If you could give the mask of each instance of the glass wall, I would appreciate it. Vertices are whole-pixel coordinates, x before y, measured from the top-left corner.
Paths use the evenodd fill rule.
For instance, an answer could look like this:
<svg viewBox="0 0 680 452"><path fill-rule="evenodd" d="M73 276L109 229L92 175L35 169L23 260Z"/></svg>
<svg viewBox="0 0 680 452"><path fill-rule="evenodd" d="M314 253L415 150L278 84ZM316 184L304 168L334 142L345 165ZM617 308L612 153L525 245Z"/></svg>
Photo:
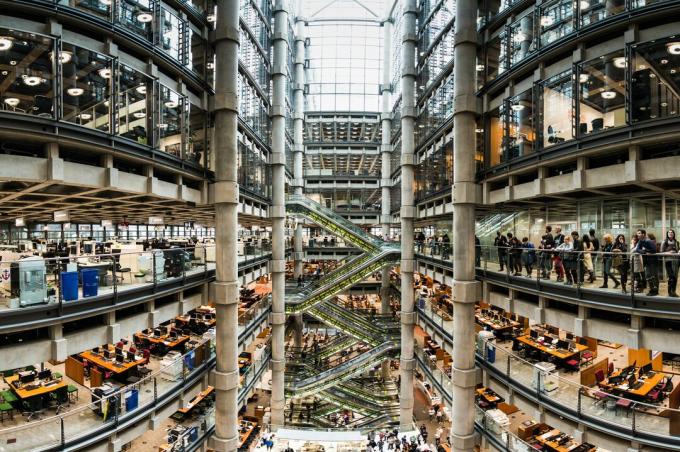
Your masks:
<svg viewBox="0 0 680 452"><path fill-rule="evenodd" d="M38 35L0 28L0 95L0 110L29 114L50 118L54 116L55 41L50 38ZM59 57L65 59L67 55Z"/></svg>
<svg viewBox="0 0 680 452"><path fill-rule="evenodd" d="M623 125L626 123L625 94L625 73L627 66L627 62L622 51L598 58L582 64L579 68L578 80L579 92L579 118L577 131L579 135L583 135Z"/></svg>
<svg viewBox="0 0 680 452"><path fill-rule="evenodd" d="M518 63L525 59L530 54L534 52L538 47L534 42L534 15L533 11L529 11L520 18L511 24L509 28L509 33L505 37L509 39L510 51L510 63L513 65Z"/></svg>
<svg viewBox="0 0 680 452"><path fill-rule="evenodd" d="M453 180L453 144L452 140L448 140L444 145L432 147L426 151L425 155L421 156L419 163L416 167L415 182L415 196L418 201L452 186Z"/></svg>
<svg viewBox="0 0 680 452"><path fill-rule="evenodd" d="M149 145L153 143L151 131L153 126L152 116L150 112L154 111L151 103L154 88L153 79L125 65L119 64L118 69L117 109L116 113L117 123L117 134L141 144Z"/></svg>
<svg viewBox="0 0 680 452"><path fill-rule="evenodd" d="M245 135L239 133L238 182L240 186L260 196L267 197L270 195L270 180L267 162L268 157L266 151L260 148L258 144Z"/></svg>
<svg viewBox="0 0 680 452"><path fill-rule="evenodd" d="M548 79L540 83L539 90L540 102L541 106L540 111L541 130L542 140L541 144L545 148L574 138L572 123L573 123L573 84L572 71L567 71Z"/></svg>
<svg viewBox="0 0 680 452"><path fill-rule="evenodd" d="M180 158L183 157L183 147L184 143L183 138L187 138L187 132L185 128L187 125L186 110L185 106L186 98L167 87L159 84L159 117L158 121L159 141L159 149Z"/></svg>
<svg viewBox="0 0 680 452"><path fill-rule="evenodd" d="M539 11L540 41L540 45L544 46L560 39L573 31L574 27L573 21L574 17L574 2L571 0L555 0L541 5Z"/></svg>
<svg viewBox="0 0 680 452"><path fill-rule="evenodd" d="M680 80L680 39L671 38L644 44L634 45L632 49L633 60L631 66L632 71L631 80L631 120L635 122L678 115L680 111L680 95L677 90Z"/></svg>

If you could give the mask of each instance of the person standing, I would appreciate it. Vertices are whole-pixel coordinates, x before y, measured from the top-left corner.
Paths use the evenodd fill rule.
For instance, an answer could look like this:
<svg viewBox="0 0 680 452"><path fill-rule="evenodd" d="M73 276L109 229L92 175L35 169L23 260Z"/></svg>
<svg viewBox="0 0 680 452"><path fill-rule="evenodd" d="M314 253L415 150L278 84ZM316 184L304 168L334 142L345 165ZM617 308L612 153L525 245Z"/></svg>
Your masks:
<svg viewBox="0 0 680 452"><path fill-rule="evenodd" d="M446 232L442 238L442 259L447 260L449 259L450 247L450 239L447 233Z"/></svg>
<svg viewBox="0 0 680 452"><path fill-rule="evenodd" d="M573 283L572 277L573 277L575 270L575 262L573 261L574 257L572 252L573 248L571 237L569 236L564 238L564 241L560 245L555 248L557 252L555 257L560 260L560 266L564 265L562 268L567 277L566 285L572 285ZM561 280L558 275L558 281L564 281L564 275Z"/></svg>
<svg viewBox="0 0 680 452"><path fill-rule="evenodd" d="M621 276L622 293L627 293L626 289L630 263L628 253L628 248L624 234L618 234L612 247L612 251L613 255L612 260L612 266L618 270Z"/></svg>
<svg viewBox="0 0 680 452"><path fill-rule="evenodd" d="M679 297L676 292L678 268L678 252L680 252L680 247L676 238L675 232L673 229L669 229L666 233L666 237L661 246L661 253L670 254L670 256L664 256L666 272L668 276L668 295L672 297Z"/></svg>
<svg viewBox="0 0 680 452"><path fill-rule="evenodd" d="M615 283L614 289L618 288L620 283L615 276L613 270L612 271L615 256L613 251L614 247L613 237L609 234L605 234L603 237L604 244L603 247L603 277L604 281L600 288L608 288L608 281L610 277Z"/></svg>
<svg viewBox="0 0 680 452"><path fill-rule="evenodd" d="M552 227L548 224L545 229L545 233L542 237L540 245L540 260L539 264L542 278L546 279L550 279L550 275L552 268L552 251L556 245L552 233Z"/></svg>
<svg viewBox="0 0 680 452"><path fill-rule="evenodd" d="M602 251L603 244L600 241L595 234L595 229L591 228L589 231L589 239L593 246L593 250L596 254L592 257L593 265L596 267L599 256L599 252ZM596 274L595 277L596 280Z"/></svg>
<svg viewBox="0 0 680 452"><path fill-rule="evenodd" d="M591 252L595 249L589 235L584 235L582 240L583 248L583 265L585 269L589 276L588 282L594 283L596 279L594 272L593 258Z"/></svg>
<svg viewBox="0 0 680 452"><path fill-rule="evenodd" d="M522 257L523 263L527 273L528 278L532 276L533 265L535 261L535 248L534 244L529 241L527 237L523 237L522 242L523 252Z"/></svg>
<svg viewBox="0 0 680 452"><path fill-rule="evenodd" d="M564 267L560 253L555 253L553 260L553 265L557 275L557 282L561 282L564 281L564 277L565 271ZM554 247L555 249L564 243L565 237L560 226L555 226Z"/></svg>
<svg viewBox="0 0 680 452"><path fill-rule="evenodd" d="M507 258L508 244L507 238L500 232L502 231L497 231L497 235L494 241L494 245L497 249L498 258L500 267L500 271L504 271L504 267L507 263L506 258Z"/></svg>
<svg viewBox="0 0 680 452"><path fill-rule="evenodd" d="M642 261L644 269L645 278L649 287L648 296L654 296L658 295L658 280L656 260L656 244L647 235L645 229L639 229L636 234L638 239L634 252L642 256Z"/></svg>

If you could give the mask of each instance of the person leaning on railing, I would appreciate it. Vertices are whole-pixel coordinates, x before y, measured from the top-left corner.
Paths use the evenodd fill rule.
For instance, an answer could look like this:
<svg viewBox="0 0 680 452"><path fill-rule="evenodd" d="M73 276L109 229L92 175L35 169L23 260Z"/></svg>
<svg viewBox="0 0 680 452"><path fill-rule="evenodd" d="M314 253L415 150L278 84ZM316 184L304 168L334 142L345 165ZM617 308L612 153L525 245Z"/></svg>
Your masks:
<svg viewBox="0 0 680 452"><path fill-rule="evenodd" d="M628 276L630 269L630 262L628 252L628 246L624 234L618 234L612 246L612 266L618 270L621 277L621 285L623 293L627 293L626 287L627 287Z"/></svg>
<svg viewBox="0 0 680 452"><path fill-rule="evenodd" d="M620 284L615 275L612 269L618 267L614 264L614 260L618 258L618 261L620 265L621 258L620 254L615 256L613 252L614 248L614 242L611 234L605 234L603 237L604 244L603 249L603 283L599 288L608 288L608 281L610 277L615 284L614 289L618 288ZM625 282L624 284L624 293L625 291Z"/></svg>
<svg viewBox="0 0 680 452"><path fill-rule="evenodd" d="M648 296L654 296L658 295L658 288L659 284L657 266L657 258L655 255L657 251L655 240L653 240L649 237L644 229L639 229L636 234L638 239L635 247L633 250L634 253L642 256L642 264L644 271L645 278L649 286Z"/></svg>
<svg viewBox="0 0 680 452"><path fill-rule="evenodd" d="M680 250L680 246L677 241L675 231L670 228L666 233L666 237L661 246L661 253L667 254L670 256L665 256L665 267L668 279L668 295L672 297L678 297L676 292L678 268L678 253Z"/></svg>

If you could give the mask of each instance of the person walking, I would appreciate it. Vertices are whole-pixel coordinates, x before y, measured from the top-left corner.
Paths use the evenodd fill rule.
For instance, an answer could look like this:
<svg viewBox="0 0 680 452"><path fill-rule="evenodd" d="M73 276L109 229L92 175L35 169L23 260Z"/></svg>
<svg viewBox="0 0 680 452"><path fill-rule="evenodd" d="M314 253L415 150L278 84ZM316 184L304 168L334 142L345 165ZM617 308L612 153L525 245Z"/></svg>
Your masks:
<svg viewBox="0 0 680 452"><path fill-rule="evenodd" d="M575 257L572 252L573 248L572 240L570 236L566 236L561 244L555 248L557 252L555 258L560 260L559 265L562 266L564 273L567 277L566 285L573 285L573 280L572 278L575 274ZM564 281L564 276L560 279L558 275L558 281Z"/></svg>
<svg viewBox="0 0 680 452"><path fill-rule="evenodd" d="M446 232L442 238L442 259L447 260L449 259L450 249L450 239L447 233Z"/></svg>
<svg viewBox="0 0 680 452"><path fill-rule="evenodd" d="M522 266L521 260L522 252L522 245L520 241L510 232L507 233L508 243L509 248L508 265L509 273L515 276L521 276Z"/></svg>
<svg viewBox="0 0 680 452"><path fill-rule="evenodd" d="M603 283L599 288L608 288L608 281L610 277L615 284L614 289L618 288L620 284L614 274L612 268L615 268L613 264L615 256L613 252L614 248L614 243L613 238L611 234L605 234L603 237L604 244L603 247Z"/></svg>
<svg viewBox="0 0 680 452"><path fill-rule="evenodd" d="M597 253L593 256L592 262L593 260L593 266L596 267L600 255L599 252L602 251L603 244L600 241L595 235L596 231L592 227L589 231L589 239L593 246L593 250ZM596 274L595 277L596 279Z"/></svg>
<svg viewBox="0 0 680 452"><path fill-rule="evenodd" d="M564 277L565 271L562 259L562 253L555 253L553 260L553 266L556 272L557 276L557 282L561 282L564 281ZM561 232L562 230L560 226L555 226L554 246L555 250L556 249L565 242L565 235Z"/></svg>
<svg viewBox="0 0 680 452"><path fill-rule="evenodd" d="M494 245L497 249L498 261L499 261L500 271L504 271L504 267L507 263L508 242L506 237L500 232L502 231L497 231L497 235L494 241Z"/></svg>
<svg viewBox="0 0 680 452"><path fill-rule="evenodd" d="M613 257L612 258L612 266L619 271L621 278L622 293L627 293L627 285L630 262L628 252L628 247L624 234L619 234L614 241L612 248Z"/></svg>
<svg viewBox="0 0 680 452"><path fill-rule="evenodd" d="M661 246L661 253L668 254L668 256L664 256L665 266L668 279L668 295L671 297L679 297L676 292L678 269L678 254L680 251L680 246L677 241L675 232L673 229L669 229L666 233L666 237Z"/></svg>

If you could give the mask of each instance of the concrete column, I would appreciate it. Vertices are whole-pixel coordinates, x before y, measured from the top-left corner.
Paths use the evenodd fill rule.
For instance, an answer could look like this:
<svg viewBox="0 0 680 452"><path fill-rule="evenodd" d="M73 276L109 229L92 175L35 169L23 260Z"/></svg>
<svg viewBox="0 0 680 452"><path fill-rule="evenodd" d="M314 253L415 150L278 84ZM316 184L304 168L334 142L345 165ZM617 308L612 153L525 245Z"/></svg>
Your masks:
<svg viewBox="0 0 680 452"><path fill-rule="evenodd" d="M380 87L382 104L381 119L382 134L381 153L381 215L380 220L383 240L389 236L391 223L391 162L392 142L391 129L392 124L391 103L391 74L392 60L391 56L392 44L392 23L385 21L383 25L383 52L382 56L383 76ZM381 295L381 315L390 314L390 267L384 267L382 271L380 297ZM383 380L389 379L390 361L386 360L382 362L381 373Z"/></svg>
<svg viewBox="0 0 680 452"><path fill-rule="evenodd" d="M272 376L271 419L272 426L277 427L284 425L284 408L285 402L284 381L285 359L285 234L285 131L286 113L285 102L287 78L288 32L288 19L287 2L283 0L275 0L273 10L274 17L272 82L273 88L270 112L272 124L272 153L271 157L272 177L272 205L270 209L270 215L272 222L272 259L270 267L272 279L272 310L270 323L272 327L272 356L271 360Z"/></svg>
<svg viewBox="0 0 680 452"><path fill-rule="evenodd" d="M400 373L401 377L400 400L400 427L402 431L413 429L413 412L414 336L414 294L413 285L414 259L414 222L415 212L413 187L414 177L415 125L416 115L415 98L416 68L416 50L417 34L416 25L417 11L416 0L403 0L402 5L402 72L401 76L402 92L402 111L401 115L402 137L401 172L401 198L402 204L400 212L401 224L401 263L400 267L401 277L401 352Z"/></svg>
<svg viewBox="0 0 680 452"><path fill-rule="evenodd" d="M477 201L477 187L475 183L475 154L476 102L475 89L476 45L477 35L476 28L477 2L473 0L457 0L456 7L454 37L454 77L456 81L454 89L454 179L452 197L454 210L453 229L456 233L453 248L453 299L454 303L452 393L456 413L453 417L450 439L453 450L472 452L475 446L474 425L475 412L474 389L476 383L474 327L474 306L477 296L479 283L475 281L475 251L474 247L475 221L475 205Z"/></svg>
<svg viewBox="0 0 680 452"><path fill-rule="evenodd" d="M293 181L292 186L296 195L302 195L304 183L303 164L303 155L304 149L303 138L304 116L304 95L305 73L304 67L305 55L305 37L306 33L304 21L297 19L296 24L295 45L294 52L293 111L293 146L294 156ZM296 279L303 273L303 262L304 256L302 238L302 223L298 223L295 231L294 244L294 275Z"/></svg>
<svg viewBox="0 0 680 452"><path fill-rule="evenodd" d="M214 135L215 174L214 193L215 214L216 278L214 285L214 298L216 306L216 368L213 375L216 393L215 412L216 420L213 448L220 452L232 451L238 449L238 387L239 381L238 358L238 272L237 253L239 188L237 183L238 167L238 145L237 141L238 113L238 96L239 0L217 0L217 25L214 44L216 59L214 109L215 120Z"/></svg>

